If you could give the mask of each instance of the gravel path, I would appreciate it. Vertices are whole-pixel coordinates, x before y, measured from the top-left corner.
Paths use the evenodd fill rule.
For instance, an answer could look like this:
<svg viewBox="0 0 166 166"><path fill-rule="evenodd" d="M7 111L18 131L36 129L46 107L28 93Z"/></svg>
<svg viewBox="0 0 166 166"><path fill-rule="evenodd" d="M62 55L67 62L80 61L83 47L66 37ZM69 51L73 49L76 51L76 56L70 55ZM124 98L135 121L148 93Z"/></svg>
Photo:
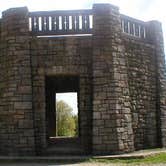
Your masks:
<svg viewBox="0 0 166 166"><path fill-rule="evenodd" d="M45 164L29 163L30 164L24 163L19 163L7 164L3 163L3 165L1 162L0 166L166 166L166 164L143 164L139 165L141 164L136 165L134 164L135 165L131 164L119 164L121 163L111 164L100 163L94 162L96 163L87 163L71 164Z"/></svg>

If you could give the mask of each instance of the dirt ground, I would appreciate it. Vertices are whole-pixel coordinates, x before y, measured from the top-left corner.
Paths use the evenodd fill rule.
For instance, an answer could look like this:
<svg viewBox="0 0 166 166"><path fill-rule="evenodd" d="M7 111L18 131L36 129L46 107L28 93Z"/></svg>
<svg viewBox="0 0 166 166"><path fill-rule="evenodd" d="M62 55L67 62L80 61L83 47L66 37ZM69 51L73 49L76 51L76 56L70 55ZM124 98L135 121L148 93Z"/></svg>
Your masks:
<svg viewBox="0 0 166 166"><path fill-rule="evenodd" d="M85 163L69 164L54 164L40 163L41 164L35 163L16 163L4 164L6 163L0 164L0 166L2 165L3 166L130 166L134 165L132 166L138 166L134 164L135 165L131 164L122 164L118 163L114 164L98 163L96 162L94 163ZM146 164L142 164L140 165L139 163L139 166L166 166L166 164L148 164L150 165Z"/></svg>

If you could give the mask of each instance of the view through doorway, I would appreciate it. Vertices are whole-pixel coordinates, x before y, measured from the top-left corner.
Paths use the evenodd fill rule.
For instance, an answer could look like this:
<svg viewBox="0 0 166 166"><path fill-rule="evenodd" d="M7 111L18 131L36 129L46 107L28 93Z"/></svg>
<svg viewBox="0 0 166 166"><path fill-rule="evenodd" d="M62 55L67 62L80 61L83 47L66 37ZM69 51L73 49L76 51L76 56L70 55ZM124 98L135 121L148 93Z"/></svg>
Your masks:
<svg viewBox="0 0 166 166"><path fill-rule="evenodd" d="M77 97L78 99L77 92L67 92L65 93L57 93L55 94L56 106L56 134L55 136L59 138L60 137L64 138L65 137L78 137L78 102Z"/></svg>

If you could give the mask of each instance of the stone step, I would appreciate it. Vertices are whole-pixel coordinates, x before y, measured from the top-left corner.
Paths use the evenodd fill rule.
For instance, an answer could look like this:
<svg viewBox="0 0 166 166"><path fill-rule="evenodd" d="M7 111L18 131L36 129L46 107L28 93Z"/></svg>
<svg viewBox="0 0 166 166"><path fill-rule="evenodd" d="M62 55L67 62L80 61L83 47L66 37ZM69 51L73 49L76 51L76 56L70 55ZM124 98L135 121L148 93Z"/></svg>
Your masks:
<svg viewBox="0 0 166 166"><path fill-rule="evenodd" d="M56 138L51 138L49 139L49 143L50 145L61 144L74 144L72 143L76 144L80 144L80 139L76 137L77 138L73 137L75 138L58 138L54 137Z"/></svg>
<svg viewBox="0 0 166 166"><path fill-rule="evenodd" d="M61 156L59 155L83 155L85 154L85 150L83 149L85 149L81 143L81 140L78 138L53 138L49 139L49 145L47 149L44 154L45 155L50 156L57 155Z"/></svg>
<svg viewBox="0 0 166 166"><path fill-rule="evenodd" d="M52 156L57 155L55 156L61 155L59 156L64 155L81 155L85 154L84 149L80 147L76 147L66 146L58 147L54 146L52 147L48 147L45 153L45 155L50 156Z"/></svg>
<svg viewBox="0 0 166 166"><path fill-rule="evenodd" d="M71 141L67 141L59 140L61 141L49 142L49 146L51 147L52 146L57 146L55 147L60 146L60 147L63 146L68 146L66 147L71 146L69 147L73 146L76 147L81 146L81 142L79 141L73 141L69 142Z"/></svg>

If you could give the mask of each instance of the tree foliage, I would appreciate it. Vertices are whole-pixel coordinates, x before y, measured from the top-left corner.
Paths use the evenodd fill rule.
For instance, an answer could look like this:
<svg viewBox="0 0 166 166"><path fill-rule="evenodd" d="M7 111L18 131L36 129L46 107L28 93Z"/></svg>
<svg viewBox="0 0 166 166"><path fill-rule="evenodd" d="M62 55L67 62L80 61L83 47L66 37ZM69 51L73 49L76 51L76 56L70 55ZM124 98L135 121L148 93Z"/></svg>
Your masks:
<svg viewBox="0 0 166 166"><path fill-rule="evenodd" d="M78 132L78 117L77 115L73 115L72 111L73 111L71 107L66 103L63 101L61 100L56 102L56 121L57 131L56 135L59 136L65 136L70 137L77 136Z"/></svg>

